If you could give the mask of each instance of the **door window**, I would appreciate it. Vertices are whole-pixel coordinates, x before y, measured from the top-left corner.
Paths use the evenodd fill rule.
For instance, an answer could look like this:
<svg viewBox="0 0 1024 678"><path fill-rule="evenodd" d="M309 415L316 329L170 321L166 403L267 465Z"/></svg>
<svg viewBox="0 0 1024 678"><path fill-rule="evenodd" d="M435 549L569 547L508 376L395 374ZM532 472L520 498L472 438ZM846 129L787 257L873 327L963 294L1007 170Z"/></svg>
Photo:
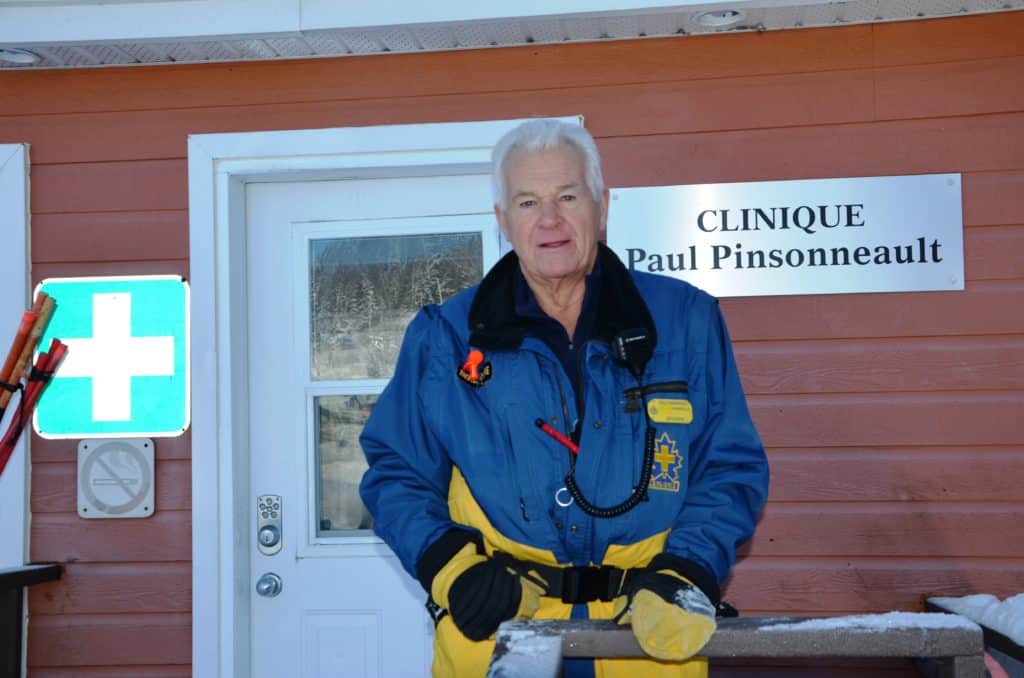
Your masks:
<svg viewBox="0 0 1024 678"><path fill-rule="evenodd" d="M391 377L407 325L423 305L441 303L455 293L482 279L486 234L494 231L492 220L476 215L469 217L436 217L419 220L383 220L307 234L305 243L309 368L307 387L311 409L311 439L314 447L315 541L355 535L372 527L371 519L358 495L358 485L367 466L358 439L379 393Z"/></svg>
<svg viewBox="0 0 1024 678"><path fill-rule="evenodd" d="M480 233L446 233L437 234L315 239L310 242L311 379L320 380L386 379L391 376L406 326L423 305L442 302L456 292L480 280L482 273L482 239Z"/></svg>

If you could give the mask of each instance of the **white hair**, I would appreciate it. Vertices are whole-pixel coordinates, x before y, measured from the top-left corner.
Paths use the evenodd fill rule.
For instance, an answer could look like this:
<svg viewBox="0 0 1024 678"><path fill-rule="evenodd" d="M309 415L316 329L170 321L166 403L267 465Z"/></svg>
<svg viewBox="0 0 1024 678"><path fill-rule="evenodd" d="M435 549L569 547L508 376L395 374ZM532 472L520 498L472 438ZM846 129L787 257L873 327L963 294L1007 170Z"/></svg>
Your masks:
<svg viewBox="0 0 1024 678"><path fill-rule="evenodd" d="M505 165L510 155L515 152L572 148L580 153L584 164L586 184L596 202L600 200L604 187L600 158L594 139L583 127L551 119L536 119L520 124L502 136L494 147L492 153L492 185L494 204L502 210L507 208Z"/></svg>

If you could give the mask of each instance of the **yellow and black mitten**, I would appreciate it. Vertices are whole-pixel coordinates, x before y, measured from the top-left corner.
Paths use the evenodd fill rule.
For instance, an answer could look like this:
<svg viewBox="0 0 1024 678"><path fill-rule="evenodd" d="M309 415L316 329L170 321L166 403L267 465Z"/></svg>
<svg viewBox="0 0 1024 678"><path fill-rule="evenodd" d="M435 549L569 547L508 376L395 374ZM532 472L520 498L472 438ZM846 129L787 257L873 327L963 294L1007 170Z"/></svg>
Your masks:
<svg viewBox="0 0 1024 678"><path fill-rule="evenodd" d="M648 567L630 572L619 597L614 600L614 619L621 624L630 623L634 634L645 653L658 659L679 661L689 659L702 649L716 629L715 606L707 595L674 567L673 557L664 554L655 558Z"/></svg>
<svg viewBox="0 0 1024 678"><path fill-rule="evenodd" d="M459 631L470 640L481 641L493 635L502 621L514 618L521 619L531 618L537 610L545 583L538 578L534 581L529 575L522 576L509 566L507 558L492 558L485 555L479 538L463 530L455 529L445 534L426 551L418 567L419 579L437 605L447 610ZM443 563L438 561L451 554Z"/></svg>

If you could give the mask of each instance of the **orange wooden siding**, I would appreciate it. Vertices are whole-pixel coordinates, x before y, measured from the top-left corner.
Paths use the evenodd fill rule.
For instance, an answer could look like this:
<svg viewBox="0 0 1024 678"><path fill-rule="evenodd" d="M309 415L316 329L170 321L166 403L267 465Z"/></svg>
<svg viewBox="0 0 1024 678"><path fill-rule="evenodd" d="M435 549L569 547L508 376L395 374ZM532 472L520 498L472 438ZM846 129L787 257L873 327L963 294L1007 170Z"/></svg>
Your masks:
<svg viewBox="0 0 1024 678"><path fill-rule="evenodd" d="M734 573L726 594L744 613L832 613L919 609L921 594L1016 593L1024 584L1024 191L1024 11L952 19L808 30L442 53L259 63L0 73L0 142L31 142L33 277L154 272L188 274L187 134L583 114L602 151L609 185L625 186L950 172L963 172L966 290L961 292L727 299L723 303L751 406L774 466L770 501L758 533ZM32 676L93 675L175 676L188 674L191 650L190 437L157 441L157 513L148 520L82 521L74 514L75 442L33 440L32 560L67 563L64 580L31 588L29 655Z"/></svg>

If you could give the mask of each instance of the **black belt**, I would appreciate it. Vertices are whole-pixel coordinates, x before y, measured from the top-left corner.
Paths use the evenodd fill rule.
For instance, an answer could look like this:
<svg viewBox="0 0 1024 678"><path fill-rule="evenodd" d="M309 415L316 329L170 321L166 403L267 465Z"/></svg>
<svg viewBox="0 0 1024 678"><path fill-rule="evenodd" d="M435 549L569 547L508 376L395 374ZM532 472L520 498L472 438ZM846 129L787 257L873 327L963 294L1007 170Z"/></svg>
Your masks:
<svg viewBox="0 0 1024 678"><path fill-rule="evenodd" d="M560 598L564 603L575 604L586 603L598 600L609 602L617 596L630 571L611 566L582 566L560 567L515 559L507 553L495 552L492 557L506 565L521 575L541 585L546 596ZM530 573L536 573L544 582L538 582Z"/></svg>
<svg viewBox="0 0 1024 678"><path fill-rule="evenodd" d="M581 604L599 600L607 602L615 599L634 570L625 570L611 566L580 566L560 567L516 559L505 552L497 551L491 556L517 573L541 586L545 596L559 598L566 604ZM436 624L448 613L428 596L426 607ZM728 602L722 601L716 606L716 617L737 617L740 613Z"/></svg>

